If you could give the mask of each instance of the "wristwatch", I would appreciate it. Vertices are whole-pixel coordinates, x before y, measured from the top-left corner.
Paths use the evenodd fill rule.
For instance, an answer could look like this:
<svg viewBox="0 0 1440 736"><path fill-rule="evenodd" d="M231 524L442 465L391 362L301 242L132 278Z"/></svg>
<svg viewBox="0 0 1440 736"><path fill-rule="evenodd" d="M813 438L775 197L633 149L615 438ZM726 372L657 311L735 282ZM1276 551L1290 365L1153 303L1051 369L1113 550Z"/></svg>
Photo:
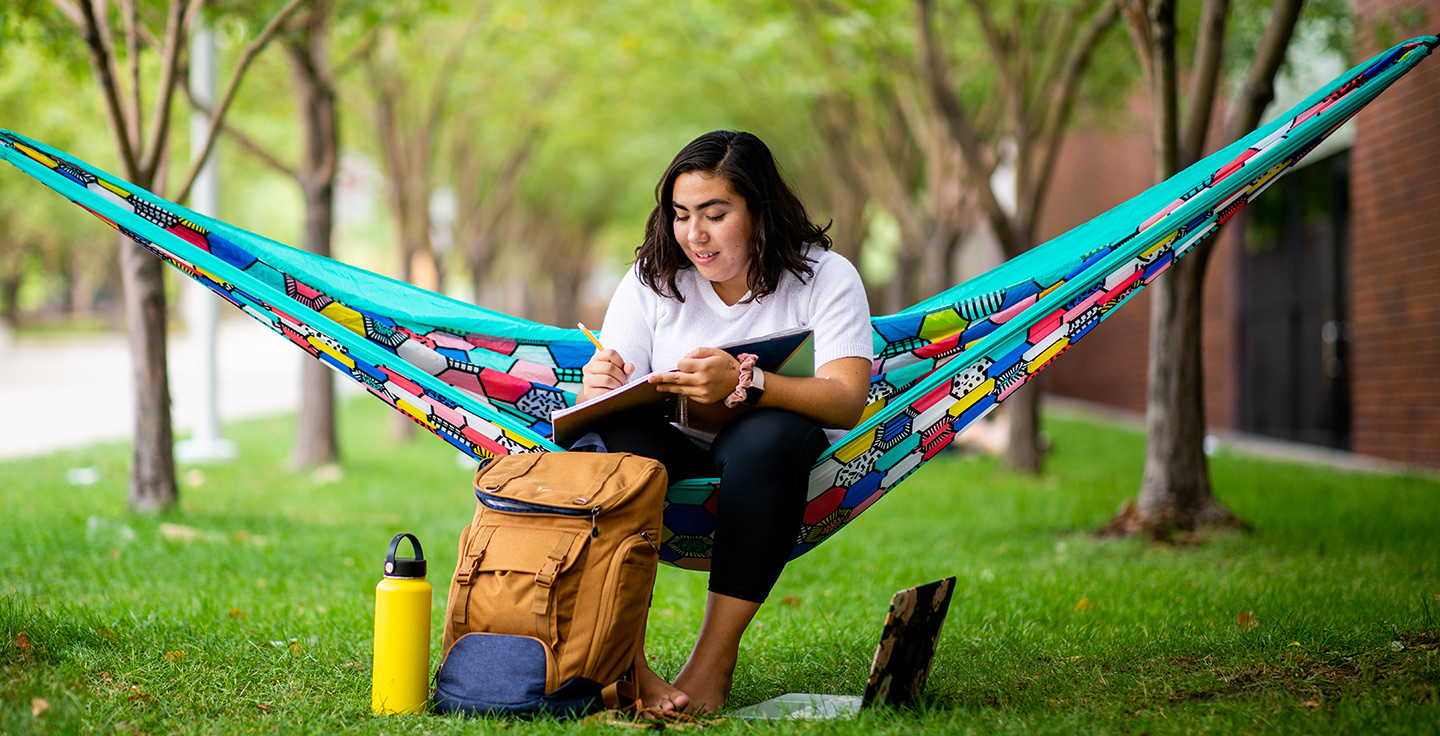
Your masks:
<svg viewBox="0 0 1440 736"><path fill-rule="evenodd" d="M747 388L745 397L742 402L743 404L753 406L759 402L764 393L764 373L757 367L752 369L752 380L751 385Z"/></svg>

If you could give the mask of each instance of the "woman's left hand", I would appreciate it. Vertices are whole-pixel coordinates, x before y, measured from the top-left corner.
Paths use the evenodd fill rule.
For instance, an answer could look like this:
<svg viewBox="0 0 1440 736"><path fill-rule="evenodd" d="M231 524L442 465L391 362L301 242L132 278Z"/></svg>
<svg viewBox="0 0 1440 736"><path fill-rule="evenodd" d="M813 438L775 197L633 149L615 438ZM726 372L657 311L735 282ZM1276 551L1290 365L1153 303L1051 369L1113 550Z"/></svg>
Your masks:
<svg viewBox="0 0 1440 736"><path fill-rule="evenodd" d="M681 394L701 404L718 403L734 391L739 377L739 362L727 352L716 348L697 348L679 361L676 370L656 374L649 377L649 382L658 384L657 391Z"/></svg>

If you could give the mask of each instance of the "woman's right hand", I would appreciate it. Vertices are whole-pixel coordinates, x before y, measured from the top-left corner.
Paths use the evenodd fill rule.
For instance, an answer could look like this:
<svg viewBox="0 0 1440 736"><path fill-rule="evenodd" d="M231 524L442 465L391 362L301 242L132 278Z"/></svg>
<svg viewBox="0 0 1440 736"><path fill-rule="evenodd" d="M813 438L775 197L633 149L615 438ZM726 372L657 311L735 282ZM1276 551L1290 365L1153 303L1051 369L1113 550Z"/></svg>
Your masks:
<svg viewBox="0 0 1440 736"><path fill-rule="evenodd" d="M579 401L585 401L622 386L627 382L627 377L635 371L634 365L625 361L615 350L606 349L596 352L582 368L582 387L577 397Z"/></svg>

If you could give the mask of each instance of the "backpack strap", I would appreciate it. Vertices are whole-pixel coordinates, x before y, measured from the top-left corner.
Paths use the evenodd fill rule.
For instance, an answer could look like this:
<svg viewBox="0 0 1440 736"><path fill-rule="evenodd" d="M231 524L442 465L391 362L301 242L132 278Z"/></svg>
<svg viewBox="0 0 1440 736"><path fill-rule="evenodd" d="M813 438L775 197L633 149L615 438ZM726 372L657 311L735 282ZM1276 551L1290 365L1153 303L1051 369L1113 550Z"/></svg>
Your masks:
<svg viewBox="0 0 1440 736"><path fill-rule="evenodd" d="M600 463L600 467L591 471L592 484L585 493L584 498L594 499L611 476L615 474L623 460L630 455L626 453L601 453L603 459Z"/></svg>
<svg viewBox="0 0 1440 736"><path fill-rule="evenodd" d="M531 612L536 616L536 636L542 641L549 642L553 641L549 612L551 589L556 577L565 564L568 555L575 542L581 535L577 532L569 532L559 536L556 544L535 576L535 586Z"/></svg>
<svg viewBox="0 0 1440 736"><path fill-rule="evenodd" d="M639 705L638 687L632 680L620 680L603 688L601 694L605 707L610 710L632 711Z"/></svg>
<svg viewBox="0 0 1440 736"><path fill-rule="evenodd" d="M512 480L531 472L547 453L540 452L506 455L504 463L493 463L479 468L476 473L474 486L481 487L481 479L484 478L484 487L498 488Z"/></svg>
<svg viewBox="0 0 1440 736"><path fill-rule="evenodd" d="M462 564L458 566L455 582L463 592L453 609L452 621L457 624L466 624L468 620L468 604L474 578L485 555L485 551L496 529L492 526L481 527L466 549L468 553Z"/></svg>
<svg viewBox="0 0 1440 736"><path fill-rule="evenodd" d="M551 470L569 467L591 478L590 486L579 495L593 499L610 477L616 472L628 453L558 453L534 452L506 456L504 463L487 465L477 470L473 485L477 488L500 489L510 482L533 472L541 462L546 462Z"/></svg>

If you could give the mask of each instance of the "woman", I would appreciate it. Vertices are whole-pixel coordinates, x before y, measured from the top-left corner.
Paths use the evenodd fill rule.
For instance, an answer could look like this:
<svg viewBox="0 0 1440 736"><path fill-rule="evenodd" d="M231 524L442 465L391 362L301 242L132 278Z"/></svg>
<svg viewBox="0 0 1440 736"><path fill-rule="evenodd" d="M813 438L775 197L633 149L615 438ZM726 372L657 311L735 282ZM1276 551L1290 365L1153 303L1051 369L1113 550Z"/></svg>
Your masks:
<svg viewBox="0 0 1440 736"><path fill-rule="evenodd" d="M622 386L632 377L660 371L649 378L661 391L681 394L687 403L686 427L645 415L621 415L598 430L607 450L631 452L661 460L672 479L720 476L711 574L705 614L695 647L672 687L650 669L642 653L637 659L642 699L648 705L700 714L717 712L729 694L743 633L776 582L795 543L813 463L832 440L857 423L866 402L872 358L869 312L859 274L845 258L831 252L826 229L815 225L780 174L767 146L752 134L717 130L694 140L677 155L656 187L657 197L636 262L613 296L601 330L606 346L585 366L581 401ZM768 376L715 346L801 326L814 330L815 377Z"/></svg>

